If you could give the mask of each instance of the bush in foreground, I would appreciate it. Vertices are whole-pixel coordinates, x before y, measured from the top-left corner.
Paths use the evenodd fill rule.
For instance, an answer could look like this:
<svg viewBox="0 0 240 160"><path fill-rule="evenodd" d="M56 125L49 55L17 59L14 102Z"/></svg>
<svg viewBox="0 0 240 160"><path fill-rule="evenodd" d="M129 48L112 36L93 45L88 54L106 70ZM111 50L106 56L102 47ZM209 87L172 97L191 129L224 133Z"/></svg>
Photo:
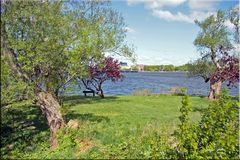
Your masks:
<svg viewBox="0 0 240 160"><path fill-rule="evenodd" d="M238 102L234 100L229 96L227 94L224 90L219 100L212 103L203 114L201 121L197 124L192 124L189 120L189 114L188 114L191 109L188 96L183 97L180 120L181 122L178 130L176 136L178 143L176 150L178 158L182 159L201 159L199 158L207 159L211 158L216 159L226 159L233 158L237 159L239 155L239 147L238 143L239 133L239 119L238 121L239 106Z"/></svg>

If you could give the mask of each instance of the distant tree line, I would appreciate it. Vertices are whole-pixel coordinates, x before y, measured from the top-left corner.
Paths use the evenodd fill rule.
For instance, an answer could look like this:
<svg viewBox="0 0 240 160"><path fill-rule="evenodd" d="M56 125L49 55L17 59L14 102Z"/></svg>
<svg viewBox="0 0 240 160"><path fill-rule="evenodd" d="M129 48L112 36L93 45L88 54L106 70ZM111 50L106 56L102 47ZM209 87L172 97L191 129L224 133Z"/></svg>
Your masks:
<svg viewBox="0 0 240 160"><path fill-rule="evenodd" d="M188 71L188 64L185 64L180 66L168 65L148 65L144 66L144 70L147 71Z"/></svg>
<svg viewBox="0 0 240 160"><path fill-rule="evenodd" d="M153 71L151 72L160 71L188 71L188 69L190 64L185 64L183 65L178 66L170 65L144 65L144 71ZM137 66L133 66L133 67L130 68L132 69L122 69L122 70L126 71L124 70L128 70L137 71L138 69L138 67Z"/></svg>

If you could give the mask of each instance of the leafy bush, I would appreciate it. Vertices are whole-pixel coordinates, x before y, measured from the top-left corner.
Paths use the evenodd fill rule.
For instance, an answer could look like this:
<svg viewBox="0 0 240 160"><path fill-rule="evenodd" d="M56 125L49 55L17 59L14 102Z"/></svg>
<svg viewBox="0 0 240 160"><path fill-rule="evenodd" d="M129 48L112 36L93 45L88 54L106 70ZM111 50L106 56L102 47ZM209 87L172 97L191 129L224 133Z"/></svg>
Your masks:
<svg viewBox="0 0 240 160"><path fill-rule="evenodd" d="M221 159L238 158L239 154L238 137L239 139L239 122L238 118L239 108L238 102L227 95L226 91L223 91L222 95L221 95L219 100L212 103L203 114L201 121L197 125L193 125L189 120L188 113L191 109L188 96L183 97L182 106L180 110L181 114L180 118L179 118L181 122L178 130L176 136L178 143L176 150L178 158L183 158L198 159L200 158L207 159L211 158L216 159Z"/></svg>
<svg viewBox="0 0 240 160"><path fill-rule="evenodd" d="M143 90L140 89L138 90L133 91L132 95L133 94L135 96L148 96L152 95L152 92L150 90L146 89L141 89Z"/></svg>
<svg viewBox="0 0 240 160"><path fill-rule="evenodd" d="M176 86L176 87L171 88L169 92L171 95L182 95L180 96L185 95L186 91L187 90L183 87Z"/></svg>
<svg viewBox="0 0 240 160"><path fill-rule="evenodd" d="M196 157L195 153L197 149L197 137L195 131L195 124L191 123L190 119L189 118L189 112L192 111L191 105L190 103L190 99L188 95L187 95L182 98L182 106L180 109L181 114L179 117L180 122L178 130L176 132L176 136L178 143L176 150L177 154L178 154L178 158L186 158L186 157L191 159L196 158L195 155Z"/></svg>

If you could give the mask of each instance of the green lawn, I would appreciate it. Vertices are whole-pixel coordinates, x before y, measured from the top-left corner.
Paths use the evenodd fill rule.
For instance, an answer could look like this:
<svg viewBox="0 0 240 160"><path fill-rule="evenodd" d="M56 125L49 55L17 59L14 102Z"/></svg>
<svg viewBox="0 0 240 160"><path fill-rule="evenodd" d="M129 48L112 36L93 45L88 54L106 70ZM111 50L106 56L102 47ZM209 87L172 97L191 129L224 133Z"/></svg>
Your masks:
<svg viewBox="0 0 240 160"><path fill-rule="evenodd" d="M121 125L122 124L130 126L128 127L133 127L138 125L143 126L152 121L162 124L171 125L169 126L176 125L178 121L178 117L180 113L179 110L181 106L181 102L182 96L157 95L155 96L128 96L106 97L105 99L101 99L97 97L86 97L88 98L80 97L74 97L66 98L64 105L68 110L67 117L70 118L74 115L75 118L85 121L96 121L107 120L115 124ZM191 97L192 103L193 112L191 114L192 120L195 121L199 120L200 116L200 112L208 106L208 102L205 98L197 97Z"/></svg>
<svg viewBox="0 0 240 160"><path fill-rule="evenodd" d="M17 158L21 157L26 158L53 158L89 158L89 151L104 156L107 150L102 149L106 146L113 145L117 145L123 142L123 141L128 142L128 138L135 137L139 137L139 141L144 135L154 131L164 133L167 137L171 135L176 128L178 122L179 110L181 106L181 96L159 95L155 95L151 96L126 96L106 97L105 99L101 99L98 97L66 97L64 100L64 106L62 107L62 111L66 120L77 119L80 121L80 128L75 135L83 141L88 140L90 144L87 143L90 147L83 152L76 151L76 148L69 145L73 142L65 142L68 138L65 137L62 143L63 148L55 152L51 152L48 145L47 140L49 133L46 121L41 114L40 110L37 106L31 105L30 101L26 101L14 104L10 107L2 108L2 126L3 130L2 153L8 158ZM197 97L191 97L193 111L191 113L191 119L195 122L200 119L200 113L207 107L209 102L205 98Z"/></svg>
<svg viewBox="0 0 240 160"><path fill-rule="evenodd" d="M86 130L90 130L95 133L94 138L101 141L100 143L105 144L113 144L118 142L118 140L125 136L130 135L137 136L146 130L158 130L160 133L163 130L170 135L176 128L179 121L178 118L180 114L179 110L181 106L182 96L158 95L154 96L126 96L106 97L105 99L101 99L98 97L70 97L65 99L64 107L65 111L65 116L67 120L72 119L77 119L81 121L83 126L87 126ZM196 97L191 97L191 101L193 110L191 114L191 118L195 123L200 119L201 113L208 105L208 102L206 98Z"/></svg>

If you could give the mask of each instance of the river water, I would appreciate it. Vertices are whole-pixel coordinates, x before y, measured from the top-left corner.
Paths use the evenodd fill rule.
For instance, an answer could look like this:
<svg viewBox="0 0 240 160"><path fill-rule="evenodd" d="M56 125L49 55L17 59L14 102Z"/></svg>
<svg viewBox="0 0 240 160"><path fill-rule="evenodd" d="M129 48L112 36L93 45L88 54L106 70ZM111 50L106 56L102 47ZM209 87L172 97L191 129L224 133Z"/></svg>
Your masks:
<svg viewBox="0 0 240 160"><path fill-rule="evenodd" d="M123 73L125 77L122 81L118 82L109 82L111 81L106 82L103 86L104 91L106 95L130 95L132 94L134 90L147 89L154 93L169 93L170 89L176 87L183 87L187 88L188 92L188 94L193 95L202 95L207 96L209 92L209 83L205 83L203 79L199 77L189 78L185 72L126 72L124 73ZM239 88L237 87L235 88L227 89L229 90L229 94L235 96L239 94ZM224 87L228 88L225 84Z"/></svg>

